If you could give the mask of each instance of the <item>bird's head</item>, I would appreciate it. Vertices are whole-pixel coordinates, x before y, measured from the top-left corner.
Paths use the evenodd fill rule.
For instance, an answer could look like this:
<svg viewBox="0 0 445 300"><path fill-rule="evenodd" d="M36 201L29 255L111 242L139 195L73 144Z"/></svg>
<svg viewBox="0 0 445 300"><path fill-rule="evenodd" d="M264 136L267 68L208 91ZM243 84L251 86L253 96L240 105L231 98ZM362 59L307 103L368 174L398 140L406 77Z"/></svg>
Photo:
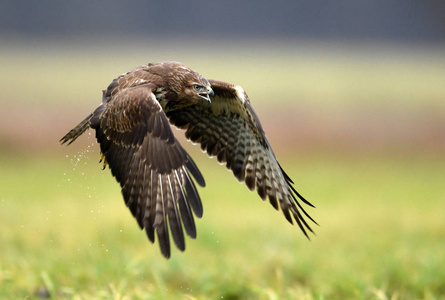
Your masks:
<svg viewBox="0 0 445 300"><path fill-rule="evenodd" d="M177 94L177 102L183 102L184 106L196 104L204 101L208 103L212 103L210 97L214 96L214 93L208 80L198 73L190 69L181 63L177 62L169 62L168 66L170 70L168 75L170 88Z"/></svg>
<svg viewBox="0 0 445 300"><path fill-rule="evenodd" d="M214 93L209 83L205 78L200 75L199 76L199 81L194 81L190 82L188 87L186 91L185 92L190 96L197 100L202 99L208 102L208 103L212 103L211 102L210 96L214 97Z"/></svg>

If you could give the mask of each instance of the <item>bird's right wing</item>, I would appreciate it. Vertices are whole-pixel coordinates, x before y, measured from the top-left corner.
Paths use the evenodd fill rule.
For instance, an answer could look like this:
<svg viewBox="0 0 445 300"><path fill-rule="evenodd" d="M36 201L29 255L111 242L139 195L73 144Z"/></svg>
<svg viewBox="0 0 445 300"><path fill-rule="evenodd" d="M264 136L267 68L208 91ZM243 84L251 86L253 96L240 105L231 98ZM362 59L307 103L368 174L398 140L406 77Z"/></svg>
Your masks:
<svg viewBox="0 0 445 300"><path fill-rule="evenodd" d="M190 140L201 145L201 149L211 156L216 156L220 163L226 163L226 167L232 171L234 175L240 182L244 181L250 190L257 189L259 195L264 201L267 197L274 208L278 210L278 202L286 219L293 224L291 214L303 233L307 236L306 229L311 230L303 215L315 222L306 212L298 200L308 205L313 206L292 187L292 181L279 164L266 137L259 120L251 105L247 95L240 86L214 80L209 80L214 93L210 103L205 102L180 109L166 112L170 122L176 126L186 130L185 135Z"/></svg>
<svg viewBox="0 0 445 300"><path fill-rule="evenodd" d="M90 120L91 127L96 130L96 136L110 169L122 187L122 193L126 203L141 227L145 229L150 241L154 242L154 232L156 231L160 245L161 251L166 258L170 256L169 226L175 243L180 250L185 250L185 244L182 223L189 237L196 238L196 230L192 210L198 218L202 216L202 203L189 173L193 175L198 184L205 186L203 177L195 164L173 135L170 125L162 109L148 84L123 89L112 95L104 94L104 101L96 110Z"/></svg>

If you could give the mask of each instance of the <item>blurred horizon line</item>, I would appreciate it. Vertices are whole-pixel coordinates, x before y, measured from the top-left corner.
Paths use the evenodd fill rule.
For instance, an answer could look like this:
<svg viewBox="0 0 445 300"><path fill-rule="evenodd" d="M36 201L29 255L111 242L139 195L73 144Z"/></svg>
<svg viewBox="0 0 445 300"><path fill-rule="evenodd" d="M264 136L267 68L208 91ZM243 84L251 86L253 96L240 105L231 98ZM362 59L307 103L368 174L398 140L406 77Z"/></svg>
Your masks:
<svg viewBox="0 0 445 300"><path fill-rule="evenodd" d="M426 41L388 39L360 38L340 38L336 37L328 38L293 37L279 36L259 35L247 37L220 34L216 36L208 34L204 34L199 37L186 35L147 35L129 34L117 37L113 35L99 34L84 34L63 36L57 35L36 35L22 33L12 35L10 34L0 33L0 42L7 47L12 47L31 44L52 45L62 47L81 44L91 50L104 46L116 48L132 46L148 45L154 40L162 47L185 44L189 47L194 45L197 47L214 47L215 44L225 49L233 49L234 44L239 47L251 45L258 46L263 46L266 50L277 45L284 47L315 47L322 50L324 45L336 48L343 48L355 47L359 50L374 48L397 48L401 47L407 49L435 49L439 50L445 47L445 41Z"/></svg>

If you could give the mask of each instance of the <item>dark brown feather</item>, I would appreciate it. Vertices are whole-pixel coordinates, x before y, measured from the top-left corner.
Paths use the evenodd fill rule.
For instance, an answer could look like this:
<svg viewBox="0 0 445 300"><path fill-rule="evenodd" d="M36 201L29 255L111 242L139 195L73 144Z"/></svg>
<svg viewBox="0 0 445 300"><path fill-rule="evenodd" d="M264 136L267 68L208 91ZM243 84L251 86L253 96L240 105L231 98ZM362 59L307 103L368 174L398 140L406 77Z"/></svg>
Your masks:
<svg viewBox="0 0 445 300"><path fill-rule="evenodd" d="M74 128L67 133L63 138L58 141L62 144L68 143L66 144L69 145L73 142L88 129L89 129L90 125L90 121L93 115L94 114L91 114L88 116Z"/></svg>
<svg viewBox="0 0 445 300"><path fill-rule="evenodd" d="M196 229L191 208L198 217L202 217L202 204L193 181L188 174L189 171L200 185L205 186L204 179L194 162L177 141L172 132L168 121L153 91L167 90L159 86L165 84L161 68L156 65L151 65L155 69L152 73L149 66L142 66L115 79L104 92L102 104L87 118L62 139L62 143L73 141L90 126L96 130L96 137L113 175L121 185L124 200L141 228L145 228L150 241L154 242L156 231L163 256L170 257L169 226L176 246L181 250L185 249L184 235L182 229L183 224L188 235L196 238Z"/></svg>
<svg viewBox="0 0 445 300"><path fill-rule="evenodd" d="M185 134L187 138L196 143L201 143L201 149L211 156L216 156L220 163L226 163L226 167L231 170L237 179L245 182L250 191L256 187L258 194L262 200L268 199L272 206L276 209L280 206L286 219L292 224L292 215L303 232L307 236L305 229L312 230L300 213L301 210L311 221L315 222L307 213L300 204L298 200L302 201L306 204L313 206L298 193L292 185L292 181L282 169L275 157L258 118L250 103L247 94L239 87L228 83L212 80L208 80L214 92L211 103L202 103L177 110L167 112L170 122L176 126L186 130Z"/></svg>

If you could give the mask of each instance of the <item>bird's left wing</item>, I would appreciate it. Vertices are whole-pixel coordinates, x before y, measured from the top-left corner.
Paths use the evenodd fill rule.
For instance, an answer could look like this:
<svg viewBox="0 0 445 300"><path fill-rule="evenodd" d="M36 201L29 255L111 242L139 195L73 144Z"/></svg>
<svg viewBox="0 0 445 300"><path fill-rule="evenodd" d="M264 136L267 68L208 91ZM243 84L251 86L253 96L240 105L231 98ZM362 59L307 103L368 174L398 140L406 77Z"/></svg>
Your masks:
<svg viewBox="0 0 445 300"><path fill-rule="evenodd" d="M312 221L316 223L305 211L299 200L308 205L313 206L298 193L292 185L292 181L279 164L266 137L259 120L250 103L247 95L241 87L227 83L214 80L209 80L214 93L210 103L204 102L176 110L168 111L167 115L171 123L178 127L186 130L185 134L188 139L201 145L201 149L211 156L216 156L220 163L226 163L226 167L232 171L234 175L240 182L244 181L250 190L257 189L258 193L263 200L268 199L274 208L278 210L278 202L287 221L293 223L291 214L304 234L308 236L306 230L313 231L304 218L303 214Z"/></svg>
<svg viewBox="0 0 445 300"><path fill-rule="evenodd" d="M202 217L202 203L189 173L190 172L201 187L205 185L204 179L193 161L173 135L168 121L150 86L141 85L134 87L127 87L112 95L104 94L104 101L93 114L90 120L91 127L96 130L96 136L108 164L113 174L121 186L124 200L141 227L145 229L150 241L154 242L154 234L156 230L162 254L166 257L170 257L169 226L176 245L181 250L185 250L185 246L182 223L189 237L196 237L196 229L191 209L198 217Z"/></svg>

